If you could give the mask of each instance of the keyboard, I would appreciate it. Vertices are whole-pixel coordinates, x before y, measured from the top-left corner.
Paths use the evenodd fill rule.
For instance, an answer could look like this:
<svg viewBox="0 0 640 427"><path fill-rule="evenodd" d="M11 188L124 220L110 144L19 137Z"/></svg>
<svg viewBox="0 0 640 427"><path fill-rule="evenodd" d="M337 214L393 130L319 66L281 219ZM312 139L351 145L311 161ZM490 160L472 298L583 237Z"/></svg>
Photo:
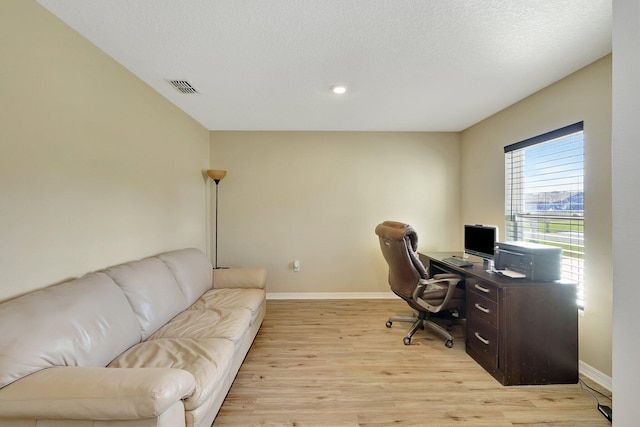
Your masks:
<svg viewBox="0 0 640 427"><path fill-rule="evenodd" d="M470 267L474 264L462 258L452 257L449 258L445 258L441 261L443 261L449 264L459 267Z"/></svg>

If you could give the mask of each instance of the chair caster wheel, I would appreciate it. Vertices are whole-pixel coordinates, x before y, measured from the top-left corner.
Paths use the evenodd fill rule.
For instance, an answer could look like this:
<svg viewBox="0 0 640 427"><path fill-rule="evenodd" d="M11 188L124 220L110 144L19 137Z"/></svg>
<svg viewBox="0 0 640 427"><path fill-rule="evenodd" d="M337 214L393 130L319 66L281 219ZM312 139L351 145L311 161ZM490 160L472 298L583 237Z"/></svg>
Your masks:
<svg viewBox="0 0 640 427"><path fill-rule="evenodd" d="M453 346L453 340L448 340L445 342L445 346L448 348L452 348Z"/></svg>
<svg viewBox="0 0 640 427"><path fill-rule="evenodd" d="M411 344L411 338L407 337L404 337L403 340L404 345L408 345L407 346Z"/></svg>
<svg viewBox="0 0 640 427"><path fill-rule="evenodd" d="M392 322L391 321L387 321L386 323L386 327L389 328L393 327L392 326Z"/></svg>

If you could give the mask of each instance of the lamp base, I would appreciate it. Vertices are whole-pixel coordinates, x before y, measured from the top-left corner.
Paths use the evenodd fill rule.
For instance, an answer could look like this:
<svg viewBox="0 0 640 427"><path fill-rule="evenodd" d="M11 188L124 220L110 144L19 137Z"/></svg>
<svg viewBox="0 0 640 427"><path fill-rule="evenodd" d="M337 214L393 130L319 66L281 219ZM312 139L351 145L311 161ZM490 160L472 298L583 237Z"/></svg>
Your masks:
<svg viewBox="0 0 640 427"><path fill-rule="evenodd" d="M222 269L228 269L231 267L213 267L213 270Z"/></svg>

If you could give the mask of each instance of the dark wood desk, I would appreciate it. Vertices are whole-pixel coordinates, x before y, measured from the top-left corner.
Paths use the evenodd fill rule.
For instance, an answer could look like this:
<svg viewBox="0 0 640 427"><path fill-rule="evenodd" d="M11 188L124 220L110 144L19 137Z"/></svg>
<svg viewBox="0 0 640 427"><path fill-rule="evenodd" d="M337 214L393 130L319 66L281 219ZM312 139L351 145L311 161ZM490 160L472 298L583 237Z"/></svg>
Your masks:
<svg viewBox="0 0 640 427"><path fill-rule="evenodd" d="M473 267L461 268L446 263L441 259L461 254L435 252L419 253L421 261L429 268L430 275L442 273L456 273L465 277L466 295L466 352L503 385L564 384L578 382L578 317L576 284L525 281L521 279L511 279L496 273L487 272L486 267L479 258L473 258L478 261Z"/></svg>

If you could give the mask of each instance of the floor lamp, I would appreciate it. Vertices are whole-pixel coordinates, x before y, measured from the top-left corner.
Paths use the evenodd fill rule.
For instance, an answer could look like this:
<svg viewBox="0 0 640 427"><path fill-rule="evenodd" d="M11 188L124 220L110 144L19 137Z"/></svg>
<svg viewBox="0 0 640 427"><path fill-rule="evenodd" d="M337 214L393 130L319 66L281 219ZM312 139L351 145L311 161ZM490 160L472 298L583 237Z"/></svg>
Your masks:
<svg viewBox="0 0 640 427"><path fill-rule="evenodd" d="M214 269L218 269L217 261L218 255L218 244L217 246L218 238L218 185L220 181L226 176L227 172L226 170L207 170L207 175L215 182L216 188L215 211L215 260Z"/></svg>

